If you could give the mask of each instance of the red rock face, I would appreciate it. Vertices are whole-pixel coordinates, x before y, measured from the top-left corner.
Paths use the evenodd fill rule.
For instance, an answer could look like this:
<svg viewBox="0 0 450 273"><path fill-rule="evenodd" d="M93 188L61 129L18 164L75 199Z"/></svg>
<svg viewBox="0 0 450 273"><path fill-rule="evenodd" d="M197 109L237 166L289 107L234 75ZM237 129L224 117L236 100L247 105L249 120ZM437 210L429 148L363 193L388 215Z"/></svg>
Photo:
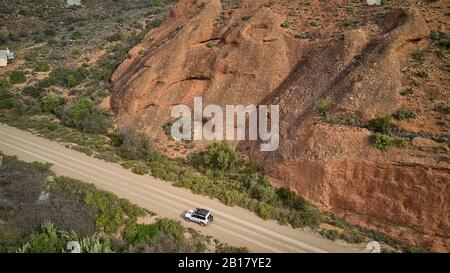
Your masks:
<svg viewBox="0 0 450 273"><path fill-rule="evenodd" d="M149 32L141 43L130 51L128 58L113 75L113 92L110 103L117 115L116 121L119 126L132 125L148 133L152 140L166 141L161 127L170 120L170 106L181 103L191 105L194 96L202 96L204 104L276 104L280 106L280 148L274 152L261 152L259 143L239 143L238 147L269 176L275 186L288 186L324 210L334 211L351 223L385 232L393 236L440 251L450 251L450 227L449 164L448 145L418 138L414 139L406 149L393 148L385 153L375 149L370 142L371 132L364 128L329 124L319 117L314 105L320 98L333 102L332 116L355 116L364 122L378 115L393 113L408 102L399 93L406 86L405 71L411 52L427 44L430 31L422 15L415 9L407 8L391 9L385 12L384 17L369 22L362 27L333 35L337 24L332 22L319 28L316 34L319 38L312 42L297 39L288 31L280 26L288 15L280 5L268 6L266 1L209 1L200 6L199 1L183 0L173 8L169 17L161 26ZM333 18L336 9L346 5L348 1L331 1L330 7L314 6L324 14L323 18ZM301 24L306 18L297 18L296 24ZM418 123L415 128L426 128Z"/></svg>
<svg viewBox="0 0 450 273"><path fill-rule="evenodd" d="M270 12L270 9L262 7L262 2L247 1L241 9L224 11L229 18L223 18L220 0L213 0L200 7L198 1L181 1L172 11L165 24L149 33L141 44L131 50L129 57L118 69L112 78L114 91L112 99L112 107L117 113L117 120L119 124L131 123L143 129L153 136L158 136L161 126L171 120L169 109L172 105L181 104L192 105L194 96L202 96L204 104L241 104L245 105L261 100L279 85L299 57L299 51L295 39L283 31L279 26L280 19ZM252 15L247 20L241 20L247 15Z"/></svg>
<svg viewBox="0 0 450 273"><path fill-rule="evenodd" d="M429 33L421 16L415 10L400 10L390 14L373 39L367 38L370 34L359 31L347 33L343 40L313 52L298 65L290 76L264 103L281 105L281 145L279 150L273 153L259 153L258 145L250 144L251 159L261 165L266 173L275 178L274 182L279 185L288 185L323 209L336 212L352 223L379 230L417 244L428 242L431 248L446 252L450 246L450 231L449 166L448 161L442 161L442 154L427 153L426 151L393 149L388 152L381 152L372 147L369 141L371 133L366 129L327 125L318 119L313 109L314 102L320 99L328 99L337 105L334 114L339 115L353 115L370 118L395 111L401 100L398 90L402 87L400 69L402 60L409 51L404 49L417 46L411 42L425 39ZM389 24L390 20L400 23L393 28ZM336 57L337 62L332 58L323 58L323 55ZM351 61L358 55L358 62Z"/></svg>

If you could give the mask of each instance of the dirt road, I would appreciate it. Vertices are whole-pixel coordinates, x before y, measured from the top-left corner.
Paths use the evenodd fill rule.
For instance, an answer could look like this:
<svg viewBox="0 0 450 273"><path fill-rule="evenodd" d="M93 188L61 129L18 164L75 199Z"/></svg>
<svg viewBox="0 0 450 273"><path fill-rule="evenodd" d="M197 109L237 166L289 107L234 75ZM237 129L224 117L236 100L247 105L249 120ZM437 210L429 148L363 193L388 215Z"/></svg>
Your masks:
<svg viewBox="0 0 450 273"><path fill-rule="evenodd" d="M326 240L317 235L283 226L273 221L266 221L258 217L253 213L238 207L230 207L210 198L193 194L188 190L175 187L168 183L149 176L140 176L133 173L116 164L108 163L66 148L62 145L33 135L5 125L0 124L0 151L9 155L17 155L19 159L29 162L33 161L48 162L54 164L52 168L57 174L71 177L94 184L99 188L113 193L155 213L162 216L181 221L187 227L191 227L201 232L234 246L246 246L253 252L353 252L357 250L341 243ZM185 209L200 207L209 208L215 214L215 220L213 224L204 228L192 223L185 222L182 217Z"/></svg>

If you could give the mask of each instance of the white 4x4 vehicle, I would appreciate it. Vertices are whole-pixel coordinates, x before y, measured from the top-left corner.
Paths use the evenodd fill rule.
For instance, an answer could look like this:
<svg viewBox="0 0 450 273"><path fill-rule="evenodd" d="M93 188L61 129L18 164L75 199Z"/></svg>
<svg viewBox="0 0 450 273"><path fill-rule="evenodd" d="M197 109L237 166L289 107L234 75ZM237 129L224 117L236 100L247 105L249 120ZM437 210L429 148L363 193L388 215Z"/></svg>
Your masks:
<svg viewBox="0 0 450 273"><path fill-rule="evenodd" d="M202 226L205 226L213 222L214 218L212 214L208 210L199 208L195 209L192 209L187 211L185 215L185 217L186 221L190 221L198 223Z"/></svg>

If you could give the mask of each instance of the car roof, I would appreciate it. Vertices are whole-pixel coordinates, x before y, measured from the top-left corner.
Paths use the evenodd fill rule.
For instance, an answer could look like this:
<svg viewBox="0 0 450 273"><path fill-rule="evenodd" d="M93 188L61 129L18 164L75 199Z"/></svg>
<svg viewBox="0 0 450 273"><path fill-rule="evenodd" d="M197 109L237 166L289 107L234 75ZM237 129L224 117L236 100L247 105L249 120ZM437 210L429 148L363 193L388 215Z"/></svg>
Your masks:
<svg viewBox="0 0 450 273"><path fill-rule="evenodd" d="M199 215L206 216L210 213L209 210L201 208L197 208L195 211L195 213Z"/></svg>

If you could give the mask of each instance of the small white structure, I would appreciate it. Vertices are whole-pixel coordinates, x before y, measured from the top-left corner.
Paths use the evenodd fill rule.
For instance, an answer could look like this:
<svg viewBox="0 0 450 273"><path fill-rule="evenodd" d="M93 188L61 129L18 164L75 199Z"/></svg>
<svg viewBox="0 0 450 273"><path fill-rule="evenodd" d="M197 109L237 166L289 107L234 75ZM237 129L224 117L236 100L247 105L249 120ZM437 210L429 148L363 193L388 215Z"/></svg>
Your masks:
<svg viewBox="0 0 450 273"><path fill-rule="evenodd" d="M6 54L3 54L0 50L0 67L6 67L8 62Z"/></svg>
<svg viewBox="0 0 450 273"><path fill-rule="evenodd" d="M16 55L7 48L6 50L0 50L0 67L4 67L7 66L8 62L14 60Z"/></svg>
<svg viewBox="0 0 450 273"><path fill-rule="evenodd" d="M79 242L77 241L71 241L67 243L66 250L70 253L81 253L81 246Z"/></svg>
<svg viewBox="0 0 450 273"><path fill-rule="evenodd" d="M376 241L371 241L367 244L366 249L366 251L369 253L381 253L381 245Z"/></svg>
<svg viewBox="0 0 450 273"><path fill-rule="evenodd" d="M367 0L367 4L371 6L377 5L381 5L381 0Z"/></svg>
<svg viewBox="0 0 450 273"><path fill-rule="evenodd" d="M79 5L81 5L81 0L67 0L67 4L70 6Z"/></svg>
<svg viewBox="0 0 450 273"><path fill-rule="evenodd" d="M37 202L39 204L45 203L49 198L50 196L50 192L46 191L41 191L40 195Z"/></svg>

